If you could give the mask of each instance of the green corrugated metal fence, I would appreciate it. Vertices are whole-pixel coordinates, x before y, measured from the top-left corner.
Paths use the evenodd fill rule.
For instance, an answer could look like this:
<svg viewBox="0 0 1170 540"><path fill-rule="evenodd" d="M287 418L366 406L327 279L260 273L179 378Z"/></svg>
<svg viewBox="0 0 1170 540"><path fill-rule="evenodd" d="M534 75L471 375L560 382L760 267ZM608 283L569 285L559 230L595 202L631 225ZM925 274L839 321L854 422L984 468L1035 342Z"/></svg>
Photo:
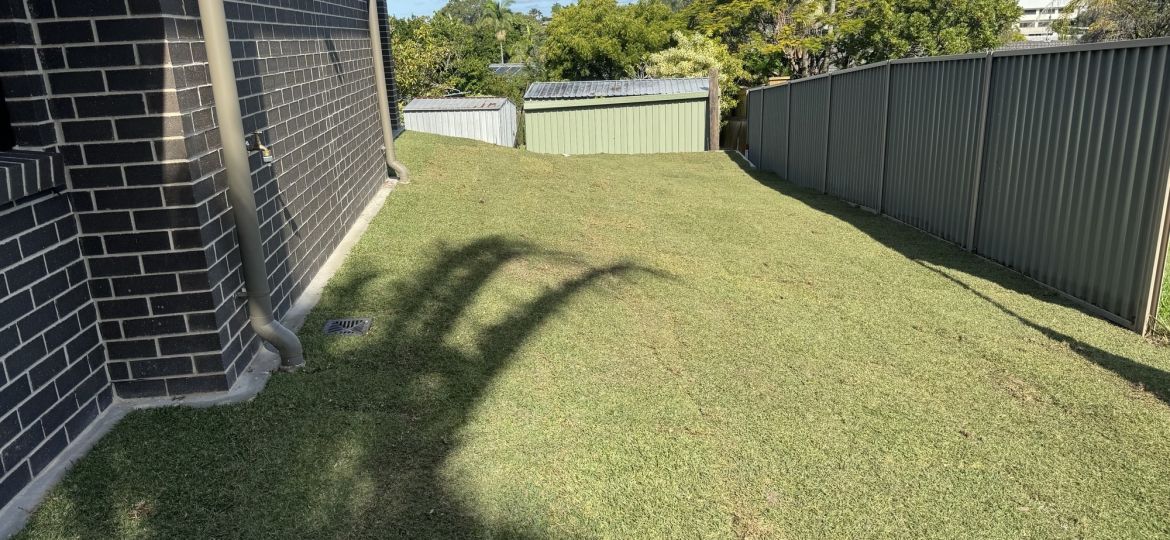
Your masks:
<svg viewBox="0 0 1170 540"><path fill-rule="evenodd" d="M773 114L780 88L753 89L749 94L749 158L758 166L790 180L880 212L962 246L1067 294L1112 320L1143 333L1155 317L1170 220L1170 39L1137 41L884 62L791 82L783 92L787 115Z"/></svg>

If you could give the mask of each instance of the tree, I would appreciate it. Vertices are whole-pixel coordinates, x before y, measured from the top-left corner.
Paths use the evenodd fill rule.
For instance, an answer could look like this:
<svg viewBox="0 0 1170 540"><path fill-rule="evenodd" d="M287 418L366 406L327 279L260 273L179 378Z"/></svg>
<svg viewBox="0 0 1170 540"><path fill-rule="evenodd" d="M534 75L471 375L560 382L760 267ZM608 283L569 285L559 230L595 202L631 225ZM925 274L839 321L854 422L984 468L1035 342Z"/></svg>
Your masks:
<svg viewBox="0 0 1170 540"><path fill-rule="evenodd" d="M859 64L909 56L964 53L993 47L1005 41L1006 32L1017 21L1020 12L1015 0L695 0L682 12L691 28L724 41L734 55L740 58L753 79L761 80L770 75L784 73L799 77L825 72L831 67L844 68Z"/></svg>
<svg viewBox="0 0 1170 540"><path fill-rule="evenodd" d="M756 80L761 80L772 74L785 73L800 77L822 72L828 68L831 45L830 33L826 23L829 2L821 0L693 0L682 13L691 28L711 37L717 37L741 60Z"/></svg>
<svg viewBox="0 0 1170 540"><path fill-rule="evenodd" d="M392 18L391 46L395 57L395 79L400 99L407 101L415 97L442 94L449 76L448 71L455 52L451 44L436 32L428 19L423 16L400 20Z"/></svg>
<svg viewBox="0 0 1170 540"><path fill-rule="evenodd" d="M637 69L650 53L661 50L669 44L671 31L675 26L670 8L656 0L644 0L628 5L618 5L615 0L582 0L577 4L561 7L554 6L553 15L548 26L544 47L545 65L551 75L558 78L574 80L627 78L636 75Z"/></svg>
<svg viewBox="0 0 1170 540"><path fill-rule="evenodd" d="M831 19L841 25L834 40L834 64L841 68L903 57L960 54L994 48L1010 38L1012 28L1022 12L1015 0L841 0L842 9Z"/></svg>
<svg viewBox="0 0 1170 540"><path fill-rule="evenodd" d="M485 4L484 0L449 0L446 4L435 13L435 17L449 17L468 25L474 25L483 19Z"/></svg>
<svg viewBox="0 0 1170 540"><path fill-rule="evenodd" d="M499 45L499 63L505 63L504 46L508 32L511 28L514 20L513 14L509 8L513 1L511 0L484 0L483 18L479 21L492 30L495 37Z"/></svg>
<svg viewBox="0 0 1170 540"><path fill-rule="evenodd" d="M722 114L726 116L734 109L738 100L737 83L748 78L740 60L731 55L726 46L719 42L697 33L686 33L675 30L673 37L676 45L668 49L649 55L645 72L652 77L692 77L707 76L711 67L719 69L720 99L720 109Z"/></svg>
<svg viewBox="0 0 1170 540"><path fill-rule="evenodd" d="M458 94L485 94L512 95L523 91L522 81L495 78L488 66L504 55L509 61L528 63L527 73L532 76L542 75L538 52L545 28L537 19L529 15L511 12L509 0L488 4L481 0L451 0L432 17L391 18L393 46L397 62L396 79L401 97L406 101L415 97L431 97Z"/></svg>
<svg viewBox="0 0 1170 540"><path fill-rule="evenodd" d="M1081 41L1091 42L1124 39L1139 39L1170 36L1170 3L1166 0L1072 0L1064 10L1066 17L1053 27L1063 35L1073 35L1081 32ZM1071 17L1071 13L1079 13L1076 17Z"/></svg>

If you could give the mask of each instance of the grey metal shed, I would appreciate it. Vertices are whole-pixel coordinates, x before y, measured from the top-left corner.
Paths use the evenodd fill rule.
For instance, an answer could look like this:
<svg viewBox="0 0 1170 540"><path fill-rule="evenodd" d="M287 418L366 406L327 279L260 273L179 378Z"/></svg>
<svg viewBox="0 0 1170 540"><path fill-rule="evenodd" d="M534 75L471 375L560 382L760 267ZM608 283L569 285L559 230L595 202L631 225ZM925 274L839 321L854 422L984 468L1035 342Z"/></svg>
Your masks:
<svg viewBox="0 0 1170 540"><path fill-rule="evenodd" d="M473 98L417 98L408 103L403 110L406 129L416 131L478 140L502 146L511 147L515 146L517 129L517 107L507 99L502 97L475 97Z"/></svg>

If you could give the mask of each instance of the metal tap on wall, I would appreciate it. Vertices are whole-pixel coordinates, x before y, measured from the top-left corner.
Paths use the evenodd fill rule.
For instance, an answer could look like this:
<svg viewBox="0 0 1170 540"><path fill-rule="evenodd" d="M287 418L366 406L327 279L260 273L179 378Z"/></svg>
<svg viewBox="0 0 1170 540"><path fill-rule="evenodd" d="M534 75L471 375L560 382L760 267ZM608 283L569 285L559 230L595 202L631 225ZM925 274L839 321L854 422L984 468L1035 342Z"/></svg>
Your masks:
<svg viewBox="0 0 1170 540"><path fill-rule="evenodd" d="M246 136L245 141L246 148L250 152L260 152L263 162L267 164L274 162L274 154L270 147L266 146L263 142L261 131L256 131Z"/></svg>

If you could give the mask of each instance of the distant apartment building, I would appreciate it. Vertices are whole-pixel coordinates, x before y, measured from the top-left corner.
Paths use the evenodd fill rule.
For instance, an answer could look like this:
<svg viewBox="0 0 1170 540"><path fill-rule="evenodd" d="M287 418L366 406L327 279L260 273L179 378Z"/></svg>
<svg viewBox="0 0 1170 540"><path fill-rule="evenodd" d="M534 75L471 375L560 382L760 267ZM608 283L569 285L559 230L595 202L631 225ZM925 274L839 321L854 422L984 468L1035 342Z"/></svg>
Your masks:
<svg viewBox="0 0 1170 540"><path fill-rule="evenodd" d="M1064 8L1069 4L1069 0L1018 0L1022 11L1018 26L1019 30L1028 41L1052 41L1060 39L1059 34L1053 30L1052 24L1061 18Z"/></svg>

